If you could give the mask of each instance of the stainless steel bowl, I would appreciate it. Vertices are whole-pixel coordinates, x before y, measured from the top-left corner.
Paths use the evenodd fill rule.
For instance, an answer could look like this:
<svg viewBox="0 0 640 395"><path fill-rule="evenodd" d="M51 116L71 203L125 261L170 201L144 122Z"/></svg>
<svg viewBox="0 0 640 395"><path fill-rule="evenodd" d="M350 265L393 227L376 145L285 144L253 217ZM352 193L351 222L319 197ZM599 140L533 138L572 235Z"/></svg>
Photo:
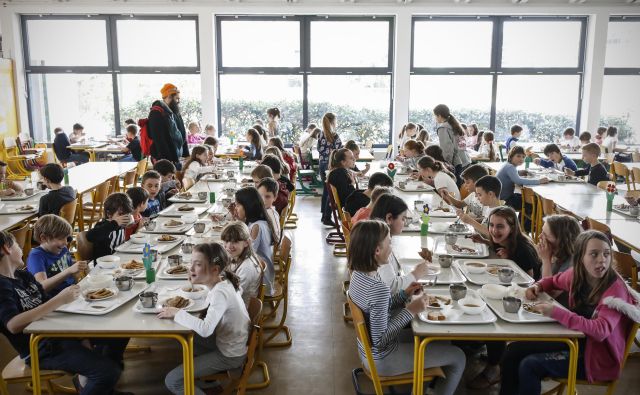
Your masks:
<svg viewBox="0 0 640 395"><path fill-rule="evenodd" d="M458 236L454 233L446 233L445 236L445 241L447 245L454 245L456 242L458 238Z"/></svg>
<svg viewBox="0 0 640 395"><path fill-rule="evenodd" d="M504 310L508 313L518 313L519 310L522 304L522 300L518 298L510 296L505 296L502 300Z"/></svg>
<svg viewBox="0 0 640 395"><path fill-rule="evenodd" d="M175 254L173 255L168 256L168 263L170 267L174 267L179 265L182 264L182 256L180 255Z"/></svg>
<svg viewBox="0 0 640 395"><path fill-rule="evenodd" d="M442 254L444 255L439 255L438 260L439 263L442 268L447 268L451 267L453 259L453 257L452 255Z"/></svg>
<svg viewBox="0 0 640 395"><path fill-rule="evenodd" d="M466 297L467 291L467 289L466 285L462 284L451 284L449 288L450 293L451 297L454 301L457 301Z"/></svg>
<svg viewBox="0 0 640 395"><path fill-rule="evenodd" d="M515 275L515 271L513 269L509 268L499 268L498 271L498 275L500 282L505 283L511 283Z"/></svg>

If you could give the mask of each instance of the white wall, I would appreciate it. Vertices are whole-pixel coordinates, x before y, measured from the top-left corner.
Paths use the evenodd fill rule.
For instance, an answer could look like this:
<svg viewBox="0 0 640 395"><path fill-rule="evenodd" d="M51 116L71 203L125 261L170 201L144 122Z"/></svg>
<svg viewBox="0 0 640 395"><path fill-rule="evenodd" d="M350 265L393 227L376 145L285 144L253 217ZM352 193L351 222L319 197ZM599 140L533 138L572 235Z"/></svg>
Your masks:
<svg viewBox="0 0 640 395"><path fill-rule="evenodd" d="M385 4L366 4L333 2L325 4L276 4L268 5L228 2L207 5L201 2L151 2L143 4L97 0L92 2L45 3L36 5L8 3L6 7L0 9L0 28L2 32L5 57L13 58L16 62L17 96L21 131L28 131L27 96L21 45L20 14L130 14L197 14L200 19L199 28L203 122L217 124L215 77L215 30L213 24L215 14L303 14L360 15L365 14L392 15L396 17L396 33L395 42L393 130L398 130L408 119L409 100L411 16L415 14L438 14L533 15L586 15L590 17L585 75L585 84L581 123L584 129L595 130L599 120L606 42L608 15L632 15L640 13L640 6L591 6L587 4L553 6L548 4L511 5L505 0L504 5L447 4L433 5L412 3L403 5L392 2Z"/></svg>

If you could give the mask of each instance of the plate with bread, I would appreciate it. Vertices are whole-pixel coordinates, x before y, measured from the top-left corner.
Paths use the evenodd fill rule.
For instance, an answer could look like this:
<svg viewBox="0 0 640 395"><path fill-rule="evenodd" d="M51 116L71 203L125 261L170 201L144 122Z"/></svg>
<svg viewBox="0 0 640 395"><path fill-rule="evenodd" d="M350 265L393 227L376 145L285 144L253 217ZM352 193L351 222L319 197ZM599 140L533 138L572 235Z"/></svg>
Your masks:
<svg viewBox="0 0 640 395"><path fill-rule="evenodd" d="M446 324L487 324L495 322L497 320L496 316L491 309L485 308L478 314L469 314L464 312L458 301L452 300L448 289L429 289L427 297L429 298L429 304L426 310L420 313L419 317L421 321L431 324L437 324L441 325ZM480 298L473 290L467 289L467 297L473 297Z"/></svg>

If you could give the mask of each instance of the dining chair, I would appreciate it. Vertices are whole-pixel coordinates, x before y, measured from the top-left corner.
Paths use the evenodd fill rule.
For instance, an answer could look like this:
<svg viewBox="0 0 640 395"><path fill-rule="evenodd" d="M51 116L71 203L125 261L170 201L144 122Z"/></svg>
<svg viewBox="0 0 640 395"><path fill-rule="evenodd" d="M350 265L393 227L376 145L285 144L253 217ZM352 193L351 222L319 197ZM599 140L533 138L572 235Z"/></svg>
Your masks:
<svg viewBox="0 0 640 395"><path fill-rule="evenodd" d="M350 233L352 226L351 216L349 212L343 211L344 219L341 224L343 233L345 238L346 251L347 257L350 249ZM343 302L343 319L347 322L351 322L352 319L349 308L348 301ZM342 284L342 290L345 295L348 291L350 283L350 280L344 280ZM350 272L349 275L350 278Z"/></svg>
<svg viewBox="0 0 640 395"><path fill-rule="evenodd" d="M93 244L88 240L86 236L87 232L83 231L84 232L79 232L76 236L76 244L77 248L76 253L76 260L83 260L88 262L93 259Z"/></svg>
<svg viewBox="0 0 640 395"><path fill-rule="evenodd" d="M576 384L581 385L589 386L606 387L606 395L613 395L618 381L617 379L610 381L598 381L590 382L586 380L576 380ZM630 354L631 347L634 342L639 324L634 322L627 338L625 349L620 369L622 371ZM567 384L567 378L551 378L551 380L558 382L558 385L543 394L544 395L552 395L554 394L559 395L563 394Z"/></svg>
<svg viewBox="0 0 640 395"><path fill-rule="evenodd" d="M371 347L368 330L366 324L363 312L351 299L347 292L347 297L352 316L357 338L363 349L368 363L369 369L365 365L352 371L352 381L357 395L364 395L359 384L359 378L363 373L372 381L376 395L384 395L383 388L398 385L413 384L413 372L394 376L380 376L377 371ZM438 377L443 378L446 376L440 367L426 368L423 376L425 382L429 382Z"/></svg>
<svg viewBox="0 0 640 395"><path fill-rule="evenodd" d="M536 198L536 194L533 189L525 186L523 186L521 190L522 198L522 205L520 215L520 225L522 230L525 231L525 222L527 219L530 223L530 236L535 237L537 229L537 218L536 213L537 209Z"/></svg>
<svg viewBox="0 0 640 395"><path fill-rule="evenodd" d="M325 239L331 244L333 244L333 255L340 257L347 257L347 246L345 238L342 232L342 227L341 225L345 220L344 214L337 190L333 185L327 182L327 187L330 188L329 200L332 211L333 221L337 232L330 232ZM329 241L330 236L332 241Z"/></svg>
<svg viewBox="0 0 640 395"><path fill-rule="evenodd" d="M182 190L185 191L189 190L195 184L195 180L189 177L183 177L181 181L182 183Z"/></svg>
<svg viewBox="0 0 640 395"><path fill-rule="evenodd" d="M28 388L32 382L32 373L29 365L25 364L23 359L16 355L3 369L0 381L0 395L11 395L8 389L8 385L13 384L26 383ZM52 381L69 375L68 373L60 370L46 370L40 369L40 377L44 390L51 395L58 393L76 394L75 389L62 386Z"/></svg>
<svg viewBox="0 0 640 395"><path fill-rule="evenodd" d="M148 167L148 158L145 158L137 162L136 169L136 175L134 181L133 186L137 186L137 183L142 177L146 171Z"/></svg>
<svg viewBox="0 0 640 395"><path fill-rule="evenodd" d="M289 195L288 208L288 214L286 220L282 229L296 229L297 227L298 215L294 211L295 206L297 198L297 189L292 190Z"/></svg>
<svg viewBox="0 0 640 395"><path fill-rule="evenodd" d="M291 331L285 323L286 322L288 307L288 287L289 273L292 261L291 254L291 250L292 242L289 233L283 235L280 245L279 261L280 269L280 275L276 278L273 295L266 295L263 301L271 307L270 312L265 316L265 320L270 319L276 319L279 308L282 305L282 310L279 321L275 324L264 324L263 329L271 334L263 341L263 346L270 347L279 347L290 346L292 342L292 338ZM285 341L275 341L279 333L285 334Z"/></svg>
<svg viewBox="0 0 640 395"><path fill-rule="evenodd" d="M71 225L72 229L75 229L76 219L76 215L78 200L77 198L63 205L60 209L59 216L63 218Z"/></svg>
<svg viewBox="0 0 640 395"><path fill-rule="evenodd" d="M82 213L84 222L87 227L90 228L101 218L103 209L104 202L109 195L110 194L111 180L107 180L94 188L91 192L91 202L86 202L82 208Z"/></svg>
<svg viewBox="0 0 640 395"><path fill-rule="evenodd" d="M31 224L28 221L18 224L16 228L9 230L9 231L14 237L17 243L21 248L23 252L22 256L24 261L26 259L31 249L32 229Z"/></svg>
<svg viewBox="0 0 640 395"><path fill-rule="evenodd" d="M620 162L614 161L612 165L614 172L616 177L623 177L625 182L627 186L627 190L631 190L631 172L627 166L625 164Z"/></svg>
<svg viewBox="0 0 640 395"><path fill-rule="evenodd" d="M636 190L640 189L640 168L638 167L633 167L631 171L632 173L633 185L633 189Z"/></svg>
<svg viewBox="0 0 640 395"><path fill-rule="evenodd" d="M125 192L128 188L135 186L137 173L136 169L133 169L133 170L126 172L123 177L121 181L123 181L119 185L119 191Z"/></svg>

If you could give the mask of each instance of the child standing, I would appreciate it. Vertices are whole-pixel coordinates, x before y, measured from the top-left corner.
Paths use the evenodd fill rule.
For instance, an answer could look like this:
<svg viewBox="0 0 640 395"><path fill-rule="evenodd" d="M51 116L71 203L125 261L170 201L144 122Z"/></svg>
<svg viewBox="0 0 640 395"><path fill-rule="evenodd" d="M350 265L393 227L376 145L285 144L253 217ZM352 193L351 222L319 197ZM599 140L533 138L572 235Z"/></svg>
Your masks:
<svg viewBox="0 0 640 395"><path fill-rule="evenodd" d="M243 223L239 221L235 221L225 226L221 233L221 239L224 243L225 249L230 256L231 262L229 266L230 270L238 276L242 293L242 299L248 307L250 299L259 297L259 289L262 284L263 270L258 257L254 252L252 248L251 238L248 227Z"/></svg>
<svg viewBox="0 0 640 395"><path fill-rule="evenodd" d="M49 295L56 295L65 288L75 283L74 274L87 270L87 263L83 261L74 262L67 247L68 239L72 234L72 229L68 222L60 217L50 213L39 218L34 227L34 239L40 243L38 247L31 249L27 261L27 269L42 286Z"/></svg>
<svg viewBox="0 0 640 395"><path fill-rule="evenodd" d="M190 271L190 281L194 284L203 284L210 290L206 298L209 306L203 319L190 314L184 310L172 307L164 307L157 317L172 319L177 323L196 332L195 345L197 355L193 360L194 377L201 377L242 367L246 356L250 322L249 316L241 295L238 277L229 270L230 257L219 243L208 243L194 246ZM184 368L181 364L166 375L165 384L173 394L184 394ZM199 395L206 394L201 388L196 387L194 392Z"/></svg>
<svg viewBox="0 0 640 395"><path fill-rule="evenodd" d="M42 216L46 214L52 214L59 215L62 207L66 204L76 199L76 191L70 186L63 186L62 183L64 176L64 170L58 163L48 163L39 170L42 182L50 191L39 199L38 216Z"/></svg>
<svg viewBox="0 0 640 395"><path fill-rule="evenodd" d="M147 208L149 196L148 192L143 187L131 187L126 192L127 196L131 199L133 210L132 214L133 216L133 222L125 228L125 240L129 240L132 234L136 233L147 221L143 219L142 214Z"/></svg>
<svg viewBox="0 0 640 395"><path fill-rule="evenodd" d="M539 302L533 307L537 312L554 319L566 328L583 332L587 338L580 341L577 372L577 378L591 382L616 380L619 376L626 345L633 321L630 317L638 317L638 300L612 266L610 241L605 234L591 230L583 233L576 239L576 251L573 258L573 267L552 277L546 277L526 290L527 299L535 300L543 292L565 291L569 293L569 308L557 307L547 302ZM569 355L566 345L560 343L514 342L508 346L502 364L503 377L500 394L540 394L542 379L546 377L567 377L569 365Z"/></svg>
<svg viewBox="0 0 640 395"><path fill-rule="evenodd" d="M595 143L591 143L582 147L582 156L583 160L586 164L585 168L580 170L574 171L570 169L565 169L565 173L569 175L573 175L581 177L588 175L588 182L595 186L601 181L610 181L609 174L604 166L598 159L601 153L601 150L599 145Z"/></svg>
<svg viewBox="0 0 640 395"><path fill-rule="evenodd" d="M559 147L555 144L547 144L544 149L544 153L549 159L535 158L534 163L541 166L545 168L553 168L559 171L563 172L565 168L567 168L573 171L577 171L577 166L573 160L562 154Z"/></svg>
<svg viewBox="0 0 640 395"><path fill-rule="evenodd" d="M275 202L279 189L278 183L272 178L262 178L258 185L257 189L262 199L263 203L268 215L268 217L279 241L282 236L280 224L280 216L273 204Z"/></svg>
<svg viewBox="0 0 640 395"><path fill-rule="evenodd" d="M146 210L143 211L142 215L143 217L152 218L157 216L160 211L167 207L167 202L164 194L161 190L161 175L155 169L145 172L142 178L141 186L147 191L149 196Z"/></svg>
<svg viewBox="0 0 640 395"><path fill-rule="evenodd" d="M104 256L113 254L116 247L125 242L125 227L133 221L132 215L133 209L131 199L124 193L113 193L104 201L104 218L94 225L86 234L87 240L93 244L93 254L92 258L96 259Z"/></svg>

